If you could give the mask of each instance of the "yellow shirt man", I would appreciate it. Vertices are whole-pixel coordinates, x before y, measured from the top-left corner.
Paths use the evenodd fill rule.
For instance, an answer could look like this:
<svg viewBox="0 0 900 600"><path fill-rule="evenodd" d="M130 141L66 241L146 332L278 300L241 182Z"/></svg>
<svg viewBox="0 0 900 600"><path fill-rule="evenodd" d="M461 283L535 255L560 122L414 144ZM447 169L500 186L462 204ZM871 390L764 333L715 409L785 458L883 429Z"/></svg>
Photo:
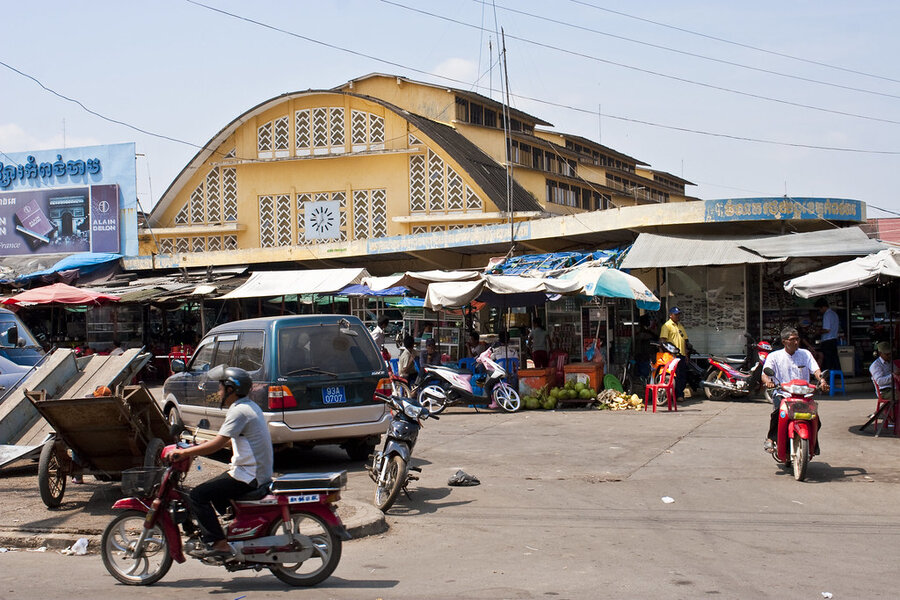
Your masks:
<svg viewBox="0 0 900 600"><path fill-rule="evenodd" d="M688 338L685 328L680 324L681 312L677 307L673 307L669 312L670 318L663 325L660 330L660 342L668 342L676 346L682 355L686 355Z"/></svg>

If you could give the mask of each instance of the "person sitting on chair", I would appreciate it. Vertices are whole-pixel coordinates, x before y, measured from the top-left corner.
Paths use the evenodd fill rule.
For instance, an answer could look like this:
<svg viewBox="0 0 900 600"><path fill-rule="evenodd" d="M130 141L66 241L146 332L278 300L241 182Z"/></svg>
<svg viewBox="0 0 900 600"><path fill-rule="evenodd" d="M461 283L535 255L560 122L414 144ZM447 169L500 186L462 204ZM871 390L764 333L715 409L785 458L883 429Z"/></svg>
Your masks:
<svg viewBox="0 0 900 600"><path fill-rule="evenodd" d="M879 388L882 397L888 398L893 386L894 376L894 370L891 358L892 355L890 342L884 341L877 343L876 348L878 358L871 364L869 369L873 382Z"/></svg>
<svg viewBox="0 0 900 600"><path fill-rule="evenodd" d="M398 362L398 375L410 382L415 380L417 376L417 371L415 363L415 353L414 355L415 340L412 335L406 334L403 339L403 347Z"/></svg>
<svg viewBox="0 0 900 600"><path fill-rule="evenodd" d="M421 366L428 365L441 365L441 355L436 346L435 338L427 338L424 343L425 347L419 354L419 363Z"/></svg>

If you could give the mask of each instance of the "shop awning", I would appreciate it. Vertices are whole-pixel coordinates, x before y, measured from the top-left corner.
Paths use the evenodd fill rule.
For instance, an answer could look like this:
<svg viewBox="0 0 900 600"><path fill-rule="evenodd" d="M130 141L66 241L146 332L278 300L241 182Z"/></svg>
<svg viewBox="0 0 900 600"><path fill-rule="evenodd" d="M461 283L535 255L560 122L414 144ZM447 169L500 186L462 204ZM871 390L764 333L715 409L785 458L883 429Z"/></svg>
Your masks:
<svg viewBox="0 0 900 600"><path fill-rule="evenodd" d="M365 277L363 283L373 290L378 291L393 287L402 286L421 293L425 292L430 283L464 281L475 281L480 279L481 275L478 271L453 271L432 270L428 271L408 272L380 277Z"/></svg>
<svg viewBox="0 0 900 600"><path fill-rule="evenodd" d="M428 284L424 307L436 310L464 306L475 300L491 304L509 306L524 306L546 302L547 295L565 294L569 295L581 292L584 286L580 282L515 276L501 276L483 275L474 281L439 282Z"/></svg>
<svg viewBox="0 0 900 600"><path fill-rule="evenodd" d="M266 298L278 296L308 294L324 294L335 293L351 284L361 283L364 278L370 276L365 268L346 268L339 269L299 270L254 272L245 284L219 298L224 299L262 297Z"/></svg>
<svg viewBox="0 0 900 600"><path fill-rule="evenodd" d="M844 227L812 232L799 233L749 240L741 246L746 249L766 258L793 257L861 256L878 252L886 248L885 244L871 239L858 227Z"/></svg>
<svg viewBox="0 0 900 600"><path fill-rule="evenodd" d="M868 254L884 248L883 244L867 238L859 228L851 227L777 236L720 236L640 234L622 262L622 269L751 264L770 262L781 262L793 257L854 256Z"/></svg>
<svg viewBox="0 0 900 600"><path fill-rule="evenodd" d="M891 278L900 278L900 248L890 248L873 254L835 265L784 282L785 290L803 298L809 298L851 289L870 283L887 280Z"/></svg>

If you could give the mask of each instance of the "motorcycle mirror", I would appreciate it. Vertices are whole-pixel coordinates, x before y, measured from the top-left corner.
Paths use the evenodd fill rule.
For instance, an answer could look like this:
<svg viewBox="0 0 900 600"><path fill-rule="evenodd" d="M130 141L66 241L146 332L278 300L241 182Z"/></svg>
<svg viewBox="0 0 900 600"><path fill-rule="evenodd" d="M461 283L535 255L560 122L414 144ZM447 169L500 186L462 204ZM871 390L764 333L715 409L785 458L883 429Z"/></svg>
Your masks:
<svg viewBox="0 0 900 600"><path fill-rule="evenodd" d="M771 377L775 375L774 371L771 367L767 367L763 369L763 371L767 376Z"/></svg>

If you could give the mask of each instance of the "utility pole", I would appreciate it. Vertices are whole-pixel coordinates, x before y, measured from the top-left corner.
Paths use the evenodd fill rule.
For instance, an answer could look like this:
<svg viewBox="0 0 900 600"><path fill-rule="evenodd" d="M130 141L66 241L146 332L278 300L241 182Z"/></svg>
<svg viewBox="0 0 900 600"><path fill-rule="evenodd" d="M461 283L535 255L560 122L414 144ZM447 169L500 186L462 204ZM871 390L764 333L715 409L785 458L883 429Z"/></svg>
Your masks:
<svg viewBox="0 0 900 600"><path fill-rule="evenodd" d="M515 245L514 238L514 224L512 204L513 176L513 169L511 157L511 145L509 105L510 101L508 77L507 62L505 42L505 31L501 27L502 45L502 50L501 55L503 66L503 81L505 89L505 100L503 104L504 129L506 141L507 202L507 207L510 229L510 249L508 253L511 256Z"/></svg>

